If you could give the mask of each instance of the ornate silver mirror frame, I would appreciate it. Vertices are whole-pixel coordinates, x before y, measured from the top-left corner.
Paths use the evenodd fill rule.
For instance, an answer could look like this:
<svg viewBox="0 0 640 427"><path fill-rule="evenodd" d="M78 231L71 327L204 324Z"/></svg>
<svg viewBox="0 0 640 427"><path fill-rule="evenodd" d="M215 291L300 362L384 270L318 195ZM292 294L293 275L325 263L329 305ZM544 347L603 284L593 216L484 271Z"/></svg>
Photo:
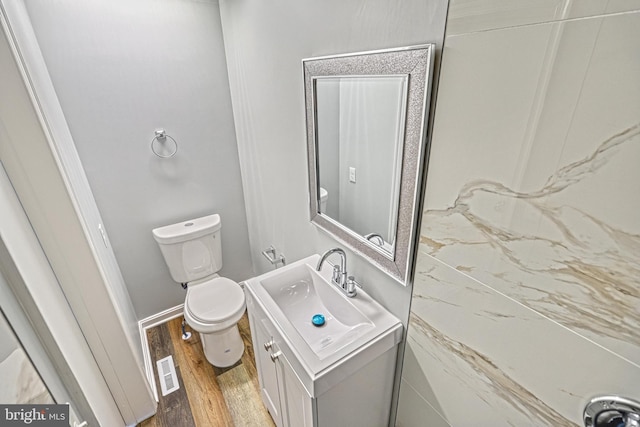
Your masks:
<svg viewBox="0 0 640 427"><path fill-rule="evenodd" d="M313 58L303 60L306 111L309 185L311 222L368 260L401 283L406 285L412 268L422 185L423 170L426 161L427 145L427 135L433 66L434 44ZM406 109L404 113L404 141L401 157L401 168L397 193L398 199L392 202L397 206L395 235L388 251L319 210L322 203L320 199L317 112L317 81L331 77L356 77L407 76Z"/></svg>

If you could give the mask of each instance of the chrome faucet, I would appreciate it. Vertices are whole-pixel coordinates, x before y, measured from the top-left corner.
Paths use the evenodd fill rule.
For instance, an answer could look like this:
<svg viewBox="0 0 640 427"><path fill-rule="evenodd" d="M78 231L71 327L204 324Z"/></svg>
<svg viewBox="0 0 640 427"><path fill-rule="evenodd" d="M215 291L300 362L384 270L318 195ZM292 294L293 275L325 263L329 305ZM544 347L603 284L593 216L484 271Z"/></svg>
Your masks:
<svg viewBox="0 0 640 427"><path fill-rule="evenodd" d="M364 236L367 240L368 240L380 247L384 246L384 240L380 234L376 233L370 233Z"/></svg>
<svg viewBox="0 0 640 427"><path fill-rule="evenodd" d="M347 271L347 261L345 252L340 248L334 248L325 252L319 260L316 270L320 271L325 260L332 254L337 253L340 257L340 265L334 264L333 266L332 279L332 283L339 287L348 297L353 297L357 294L356 287L361 287L355 280L354 276L348 276Z"/></svg>

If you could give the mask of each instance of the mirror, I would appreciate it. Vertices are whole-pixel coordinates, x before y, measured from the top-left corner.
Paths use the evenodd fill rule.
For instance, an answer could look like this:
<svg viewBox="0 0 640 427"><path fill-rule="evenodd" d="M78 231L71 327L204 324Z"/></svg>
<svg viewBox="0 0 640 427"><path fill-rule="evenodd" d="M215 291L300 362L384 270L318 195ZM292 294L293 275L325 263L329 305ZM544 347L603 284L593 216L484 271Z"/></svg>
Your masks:
<svg viewBox="0 0 640 427"><path fill-rule="evenodd" d="M431 88L433 44L403 48L307 59L303 60L305 90L311 222L371 261L401 283L406 283L411 267L421 186L426 149L426 129Z"/></svg>
<svg viewBox="0 0 640 427"><path fill-rule="evenodd" d="M338 76L318 77L315 81L316 120L317 124L316 141L318 183L320 188L320 213L329 217L377 245L390 256L392 255L396 231L399 187L404 138L407 85L407 75L381 76ZM361 211L365 205L367 210Z"/></svg>

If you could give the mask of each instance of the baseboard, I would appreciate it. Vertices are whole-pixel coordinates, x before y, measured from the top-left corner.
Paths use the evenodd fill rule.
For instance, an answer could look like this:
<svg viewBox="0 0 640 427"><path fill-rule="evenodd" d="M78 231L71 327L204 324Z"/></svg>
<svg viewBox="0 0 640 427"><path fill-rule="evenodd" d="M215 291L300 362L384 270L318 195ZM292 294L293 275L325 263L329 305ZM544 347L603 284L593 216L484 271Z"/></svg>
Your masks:
<svg viewBox="0 0 640 427"><path fill-rule="evenodd" d="M147 329L158 325L180 316L183 314L183 303L143 319L138 322L141 340L142 349L146 375L154 394L156 401L158 401L158 394L149 349L146 331Z"/></svg>

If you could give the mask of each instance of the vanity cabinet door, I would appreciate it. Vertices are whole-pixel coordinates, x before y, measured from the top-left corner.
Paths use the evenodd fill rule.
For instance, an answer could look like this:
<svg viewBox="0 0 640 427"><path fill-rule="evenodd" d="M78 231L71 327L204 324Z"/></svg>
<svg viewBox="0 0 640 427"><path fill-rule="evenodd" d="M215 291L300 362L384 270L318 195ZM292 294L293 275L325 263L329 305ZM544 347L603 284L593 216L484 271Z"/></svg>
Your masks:
<svg viewBox="0 0 640 427"><path fill-rule="evenodd" d="M283 408L282 415L285 427L313 427L313 400L309 395L285 356L280 352L275 362L277 370L280 387L280 400Z"/></svg>
<svg viewBox="0 0 640 427"><path fill-rule="evenodd" d="M271 350L264 345L273 342L273 338L267 331L261 321L250 314L252 332L254 335L254 346L255 356L261 391L262 400L272 417L278 427L283 426L280 402L280 398L278 390L278 382L276 366L270 358Z"/></svg>

